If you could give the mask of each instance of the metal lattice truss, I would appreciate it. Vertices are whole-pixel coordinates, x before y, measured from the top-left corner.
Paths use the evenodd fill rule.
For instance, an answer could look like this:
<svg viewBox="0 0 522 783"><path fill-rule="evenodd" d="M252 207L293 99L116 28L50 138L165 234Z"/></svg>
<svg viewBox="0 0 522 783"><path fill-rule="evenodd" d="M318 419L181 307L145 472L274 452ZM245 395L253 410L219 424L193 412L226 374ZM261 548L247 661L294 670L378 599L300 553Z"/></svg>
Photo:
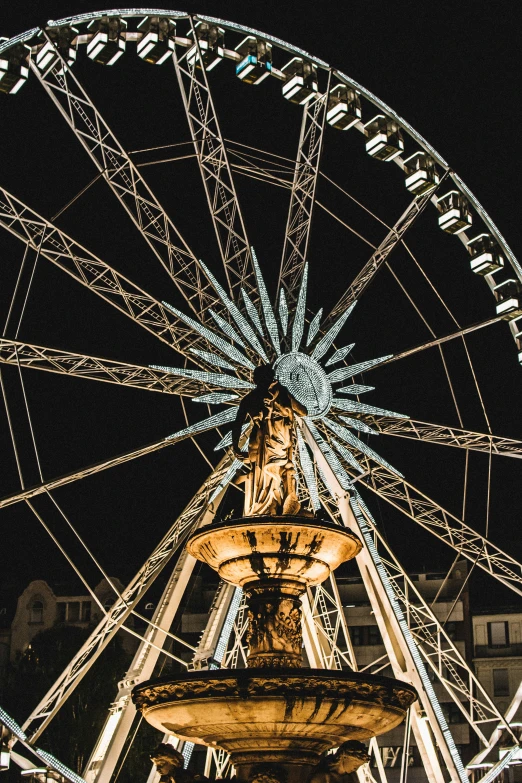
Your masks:
<svg viewBox="0 0 522 783"><path fill-rule="evenodd" d="M481 433L408 419L400 420L388 417L367 417L368 423L379 433L464 449L518 458L522 458L522 442L515 439Z"/></svg>
<svg viewBox="0 0 522 783"><path fill-rule="evenodd" d="M385 263L393 250L403 239L406 233L423 211L433 197L433 193L431 192L420 196L416 196L385 237L348 288L342 295L332 310L323 327L327 327L347 309L353 302L357 300L373 280L376 274ZM439 184L443 182L448 173L444 173Z"/></svg>
<svg viewBox="0 0 522 783"><path fill-rule="evenodd" d="M34 74L39 80L129 215L135 225L196 314L204 320L208 318L207 309L216 303L215 295L201 271L193 254L122 146L91 100L73 72L56 50L56 57L42 73L32 61L31 67Z"/></svg>
<svg viewBox="0 0 522 783"><path fill-rule="evenodd" d="M199 42L191 18L191 28L197 51L197 57L188 58L188 52L173 56L180 89L210 211L232 299L238 300L241 287L250 295L257 296L250 248L236 192L224 142L215 110L205 68L200 66L202 59Z"/></svg>
<svg viewBox="0 0 522 783"><path fill-rule="evenodd" d="M167 372L163 372L147 367L35 345L24 342L0 338L0 363L50 372L81 378L111 383L122 386L191 397L201 393L202 383L193 379L177 377Z"/></svg>
<svg viewBox="0 0 522 783"><path fill-rule="evenodd" d="M188 349L200 343L202 347L206 347L206 342L182 320L173 316L171 311L140 288L58 228L5 190L0 188L0 224L30 248L102 298L114 307L183 355L188 355Z"/></svg>
<svg viewBox="0 0 522 783"><path fill-rule="evenodd" d="M450 546L473 563L522 596L522 568L520 563L485 538L408 482L394 474L382 466L372 466L367 464L368 473L360 479L361 483Z"/></svg>
<svg viewBox="0 0 522 783"><path fill-rule="evenodd" d="M220 484L230 465L230 458L227 454L221 461L219 466L204 483L198 492L175 522L140 570L87 640L58 680L40 702L22 726L26 733L31 727L31 741L35 741L48 724L57 711L127 619L140 600L191 531L212 520L214 512L209 507L209 499Z"/></svg>
<svg viewBox="0 0 522 783"><path fill-rule="evenodd" d="M58 50L42 71L30 57L30 67L130 217L201 323L158 301L5 190L0 190L0 224L25 244L185 357L211 373L181 368L144 367L5 339L0 340L0 363L188 397L208 392L198 401L220 405L231 400L219 388L248 389L252 361L285 354L283 335L295 354L309 349L307 359L324 359L325 375L334 383L371 368L492 323L495 319L397 355L349 365L350 343L325 359L352 308L430 201L435 202L434 191L415 197L321 325L319 312L305 330L307 268L306 264L332 74L396 120L444 170L439 185L449 176L468 197L502 246L519 278L522 271L488 216L432 148L373 95L320 60L314 64L327 71L326 92L305 104L295 168L283 165L277 176L248 156L232 165L220 129L193 19L183 15L191 29L192 39L177 39L173 60L228 285L228 295L204 264L198 261ZM366 487L517 593L522 594L522 566L414 486L340 422L366 434L379 433L500 455L521 457L521 441L416 421L354 400L331 397L332 408L351 414L299 422L299 497L314 510L325 509L336 522L358 530L364 545L357 562L387 652L367 667L376 672L390 665L395 676L415 686L421 697L408 716L430 783L445 783L445 765L453 783L467 783L466 773L428 674L428 669L458 707L488 753L501 735L503 719L454 644L385 543L358 490ZM192 531L211 522L225 490L242 463L228 452L23 726L33 744L116 633L136 610L137 604ZM136 715L130 696L132 686L149 678L163 652L195 562L182 552L130 668L122 682L84 774L88 783L109 783ZM282 295L272 304L259 267L249 245L231 170L291 189L279 284ZM303 640L310 665L321 669L359 669L335 579L331 579L308 592L303 600ZM234 667L246 663L247 608L240 590L222 583L215 597L206 627L189 667L194 668ZM231 407L159 441L2 499L0 507L19 502L231 422L237 413ZM210 748L205 773L223 776L230 768L227 754ZM382 783L387 780L375 739L371 744ZM354 384L337 390L355 396L372 388ZM211 319L221 328L226 340L204 329ZM358 772L361 783L374 781L368 766ZM231 442L228 432L216 448L226 448ZM310 56L285 44L286 50L305 58ZM236 376L216 373L215 366L231 370ZM190 58L178 48L192 43ZM41 40L53 46L47 32L40 31ZM187 759L193 747L179 743ZM489 773L488 782L502 769L501 765ZM211 312L217 306L226 317Z"/></svg>
<svg viewBox="0 0 522 783"><path fill-rule="evenodd" d="M304 105L299 145L295 168L285 234L278 289L282 285L289 307L293 308L296 302L308 250L317 182L319 175L321 155L330 81L329 74L327 92Z"/></svg>

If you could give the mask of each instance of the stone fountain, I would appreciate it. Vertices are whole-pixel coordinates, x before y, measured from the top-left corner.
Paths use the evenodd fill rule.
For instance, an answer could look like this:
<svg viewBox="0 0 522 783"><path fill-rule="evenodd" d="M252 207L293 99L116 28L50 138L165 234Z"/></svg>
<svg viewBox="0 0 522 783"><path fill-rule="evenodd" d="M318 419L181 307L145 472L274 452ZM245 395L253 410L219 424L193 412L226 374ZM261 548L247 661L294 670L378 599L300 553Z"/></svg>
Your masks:
<svg viewBox="0 0 522 783"><path fill-rule="evenodd" d="M293 459L295 417L306 413L265 368L257 368L257 388L243 399L233 433L235 450L245 458L240 449L241 427L245 420L252 419L247 462L245 516L230 523L211 524L191 536L187 545L188 552L217 571L222 579L245 590L249 612L247 669L196 671L135 686L132 696L148 723L181 739L227 750L241 782L262 779L263 766L276 779L293 783L309 780L326 750L343 745L344 772L352 772L368 758L358 745L399 725L416 696L414 689L401 681L344 670L302 669L301 597L307 588L324 582L335 568L356 556L362 547L358 538L349 530L300 513Z"/></svg>

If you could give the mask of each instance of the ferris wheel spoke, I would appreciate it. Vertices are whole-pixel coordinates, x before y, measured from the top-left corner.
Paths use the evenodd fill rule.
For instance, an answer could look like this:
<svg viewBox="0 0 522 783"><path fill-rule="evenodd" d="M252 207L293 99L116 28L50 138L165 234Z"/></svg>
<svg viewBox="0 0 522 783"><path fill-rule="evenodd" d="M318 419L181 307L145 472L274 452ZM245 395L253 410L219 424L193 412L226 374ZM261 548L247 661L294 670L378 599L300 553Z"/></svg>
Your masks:
<svg viewBox="0 0 522 783"><path fill-rule="evenodd" d="M101 115L73 72L56 48L55 55L50 64L43 72L30 60L31 70L55 104L136 226L193 310L205 320L207 308L216 303L216 299L196 262L196 258L120 143ZM52 43L46 32L42 31L48 42ZM174 244L174 237L178 244Z"/></svg>
<svg viewBox="0 0 522 783"><path fill-rule="evenodd" d="M64 232L5 190L0 187L0 225L90 290L184 356L201 364L188 349L207 346L207 341L183 321L172 314L170 310L74 240Z"/></svg>
<svg viewBox="0 0 522 783"><path fill-rule="evenodd" d="M195 396L214 389L210 384L194 379L178 377L169 372L161 372L148 367L121 362L27 343L0 338L0 363L7 364L92 380L111 383L127 387L136 388L176 395Z"/></svg>
<svg viewBox="0 0 522 783"><path fill-rule="evenodd" d="M298 149L296 159L287 220L277 293L282 287L291 311L296 303L308 250L317 182L320 170L320 164L331 74L329 69L327 87L325 93L314 100L307 102L304 107Z"/></svg>
<svg viewBox="0 0 522 783"><path fill-rule="evenodd" d="M214 512L209 507L209 497L217 488L230 467L233 457L227 454L213 472L209 476L144 564L140 570L79 650L67 667L30 715L22 727L30 736L30 742L34 743L51 721L72 692L131 614L153 582L183 543L192 530L211 520Z"/></svg>
<svg viewBox="0 0 522 783"><path fill-rule="evenodd" d="M190 49L179 56L177 51L173 57L182 98L217 239L231 297L235 301L239 300L242 287L250 296L257 297L250 247L226 149L215 108L205 67L201 66L203 59L195 26L191 17L191 32L197 48L197 57L189 57Z"/></svg>
<svg viewBox="0 0 522 783"><path fill-rule="evenodd" d="M475 432L457 428L409 419L400 419L382 416L366 416L365 421L381 434L390 435L476 451L518 458L522 458L522 441L488 434Z"/></svg>
<svg viewBox="0 0 522 783"><path fill-rule="evenodd" d="M402 478L380 465L374 465L362 457L361 462L366 468L364 475L358 476L350 466L346 466L346 470L363 485L406 515L472 562L518 594L522 596L522 564L496 546L457 517Z"/></svg>
<svg viewBox="0 0 522 783"><path fill-rule="evenodd" d="M322 327L324 329L329 327L342 312L361 296L364 291L370 284L380 269L386 262L389 256L396 246L401 243L406 233L434 197L434 189L426 194L416 196L394 225L390 230L346 291L342 295L330 313ZM450 172L446 171L442 176L436 189L445 181Z"/></svg>

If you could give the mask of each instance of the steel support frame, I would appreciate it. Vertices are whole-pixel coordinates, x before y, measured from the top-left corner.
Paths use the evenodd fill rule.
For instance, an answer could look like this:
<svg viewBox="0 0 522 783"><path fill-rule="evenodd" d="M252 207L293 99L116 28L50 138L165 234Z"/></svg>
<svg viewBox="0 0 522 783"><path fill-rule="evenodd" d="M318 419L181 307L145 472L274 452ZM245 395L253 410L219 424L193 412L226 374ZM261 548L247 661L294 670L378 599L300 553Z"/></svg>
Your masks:
<svg viewBox="0 0 522 783"><path fill-rule="evenodd" d="M31 59L29 64L33 73L52 100L90 157L129 215L131 219L190 306L203 321L209 319L208 308L214 306L218 300L198 264L196 258L120 143L103 118L71 69L56 49L56 56L45 70L41 71ZM42 30L42 35L50 42L46 33ZM175 237L178 244L173 243Z"/></svg>
<svg viewBox="0 0 522 783"><path fill-rule="evenodd" d="M290 312L292 312L296 303L308 250L317 183L319 175L331 74L329 69L327 87L325 93L306 103L304 107L300 135L290 199L277 293L283 287Z"/></svg>
<svg viewBox="0 0 522 783"><path fill-rule="evenodd" d="M189 347L207 348L207 342L163 305L57 227L7 191L0 187L0 225L37 253L45 258L171 347L196 363L203 364L189 351Z"/></svg>
<svg viewBox="0 0 522 783"><path fill-rule="evenodd" d="M393 249L403 240L405 234L424 210L434 195L434 190L424 195L416 196L384 238L365 265L355 278L347 290L342 295L322 326L322 331L327 330L333 323L364 291L370 284L379 270L386 262ZM438 188L449 174L445 171L440 180Z"/></svg>
<svg viewBox="0 0 522 783"><path fill-rule="evenodd" d="M109 715L83 772L83 776L87 783L109 783L136 715L136 709L130 697L133 686L150 678L160 655L160 650L167 638L166 634L170 629L196 562L187 552L183 551L175 567L154 613L152 620L157 628L149 626L144 637L155 645L142 641L124 678L119 684L117 695L109 710ZM212 521L207 515L205 523Z"/></svg>
<svg viewBox="0 0 522 783"><path fill-rule="evenodd" d="M169 530L123 593L83 645L62 674L33 711L23 725L24 732L32 728L30 741L34 743L83 677L95 662L113 637L122 626L148 589L192 530L209 523L213 518L219 499L210 508L208 500L213 491L219 484L231 464L231 456L227 453Z"/></svg>
<svg viewBox="0 0 522 783"><path fill-rule="evenodd" d="M357 560L368 595L395 677L409 683L417 689L420 701L412 705L412 726L428 779L432 783L444 783L444 775L437 752L438 745L453 782L461 780L461 776L457 770L445 736L435 715L432 704L424 688L418 667L418 662L414 661L400 625L396 617L388 596L367 546L363 546ZM359 526L350 508L349 495L340 485L334 473L312 437L305 429L304 434L316 460L334 493L334 501L344 525L357 530ZM430 729L420 715L422 708L429 717Z"/></svg>
<svg viewBox="0 0 522 783"><path fill-rule="evenodd" d="M180 55L178 46L173 58L181 94L193 143L226 276L231 298L239 303L241 287L256 301L258 297L251 255L251 251L226 149L217 116L192 17L190 21L193 39L197 48L197 56L189 62L188 57L189 50Z"/></svg>
<svg viewBox="0 0 522 783"><path fill-rule="evenodd" d="M46 347L25 342L0 338L0 363L24 368L37 369L43 371L92 380L111 383L121 386L141 389L175 395L194 396L201 393L202 385L199 381L175 376L171 373L159 371L148 367Z"/></svg>
<svg viewBox="0 0 522 783"><path fill-rule="evenodd" d="M361 464L366 468L365 474L359 478L358 474L353 473L353 478L382 498L443 541L469 560L501 582L515 592L522 596L522 564L503 551L409 483L383 466L371 464L369 460L361 460Z"/></svg>
<svg viewBox="0 0 522 783"><path fill-rule="evenodd" d="M372 427L382 434L412 439L481 452L518 458L522 458L522 441L489 434L464 430L459 428L408 419L400 419L389 417L368 416L364 418Z"/></svg>

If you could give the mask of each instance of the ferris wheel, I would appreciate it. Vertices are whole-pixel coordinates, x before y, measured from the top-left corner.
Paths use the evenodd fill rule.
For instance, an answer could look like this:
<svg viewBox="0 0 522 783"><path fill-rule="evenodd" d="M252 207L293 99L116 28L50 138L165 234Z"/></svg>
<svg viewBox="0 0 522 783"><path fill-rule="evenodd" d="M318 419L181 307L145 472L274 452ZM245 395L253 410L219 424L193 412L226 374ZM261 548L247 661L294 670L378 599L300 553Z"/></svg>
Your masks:
<svg viewBox="0 0 522 783"><path fill-rule="evenodd" d="M378 98L337 68L271 35L220 19L157 9L124 9L67 17L0 43L0 91L5 93L5 116L32 89L47 99L48 110L58 109L75 155L80 151L97 169L91 181L70 180L77 190L52 217L41 191L27 197L12 186L0 189L0 222L8 249L23 248L0 344L1 370L17 374L28 439L18 434L7 382L2 389L20 487L0 499L2 510L23 502L46 525L34 502L47 495L58 509L60 488L139 459L147 481L147 455L194 441L211 468L192 497L183 494L182 513L159 530L152 554L150 531L142 539L144 565L109 609L53 687L20 726L10 721L16 738L37 750L57 712L120 628L137 635L128 622L158 575L169 573L164 592L117 694L108 694L108 718L82 776L87 783L110 781L136 716L129 691L151 676L172 635L172 624L195 565L182 546L190 533L228 512L244 463L232 448L232 426L259 365L268 365L307 413L296 422L297 497L302 509L352 528L364 544L356 560L386 648L386 661L375 661L374 671L390 666L394 676L416 687L421 699L411 707L411 727L430 783L469 779L436 694L435 681L456 704L480 742L475 767L494 750L518 704L503 717L410 577L375 518L375 499L429 533L515 593L522 595L522 564L483 535L466 512L468 485L474 487L475 452L487 466L487 517L489 521L492 463L522 457L522 441L493 433L488 415L489 401L498 399L497 378L489 385L475 373L473 340L494 330L503 354L522 364L522 267L484 208L443 158L404 120ZM184 423L156 440L44 481L37 442L38 427L25 391L31 369L98 382L137 389L181 401ZM160 343L148 362L136 363L51 346L52 313L44 322L29 315L34 297L53 298L39 274L44 265L65 273L73 312L75 290L87 291L97 311L83 336L115 315L129 326L128 342ZM304 645L309 664L324 669L359 668L334 577L304 597ZM240 589L221 584L190 668L244 665L245 610ZM118 262L89 248L85 223L106 205L77 208L104 182L112 192L114 208L95 231L95 246L116 253ZM132 136L117 105L135 87L140 97L132 111L151 143L132 150L120 138ZM441 460L449 473L462 475L463 505L456 511L445 477L432 499L429 474L439 478ZM448 272L429 264L438 253L447 254L471 296L462 303L453 296ZM515 735L512 747L485 774L485 783L496 778L519 750ZM36 459L41 480L31 486L24 475L24 449ZM211 748L206 771L226 774L227 755ZM158 131L157 122L176 89L175 123ZM484 419L484 429L464 427L469 397ZM78 777L40 749L40 759L77 783ZM49 398L44 417L71 416L75 413L55 410ZM373 750L381 783L387 778L375 743ZM397 271L392 262L401 253L411 269ZM27 191L23 160L15 177ZM247 448L250 429L243 427L239 446ZM105 554L103 574L118 570ZM428 264L415 251L420 243L427 248ZM188 762L193 748L186 742L181 748ZM373 771L364 766L360 778L371 780Z"/></svg>

